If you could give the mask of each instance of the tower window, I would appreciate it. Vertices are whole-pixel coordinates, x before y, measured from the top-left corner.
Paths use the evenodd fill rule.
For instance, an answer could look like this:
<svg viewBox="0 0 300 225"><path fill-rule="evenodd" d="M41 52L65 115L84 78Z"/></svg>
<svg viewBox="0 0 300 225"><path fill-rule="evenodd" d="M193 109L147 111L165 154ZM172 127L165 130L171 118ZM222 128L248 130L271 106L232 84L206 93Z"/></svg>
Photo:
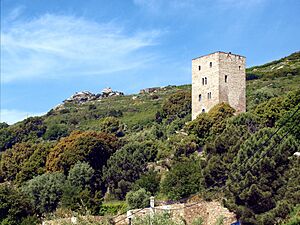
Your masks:
<svg viewBox="0 0 300 225"><path fill-rule="evenodd" d="M207 78L205 76L205 86L207 83Z"/></svg>
<svg viewBox="0 0 300 225"><path fill-rule="evenodd" d="M211 92L210 92L207 94L209 100L210 98L211 100Z"/></svg>
<svg viewBox="0 0 300 225"><path fill-rule="evenodd" d="M210 62L210 69L212 66L212 62Z"/></svg>
<svg viewBox="0 0 300 225"><path fill-rule="evenodd" d="M239 66L239 71L241 68L241 66Z"/></svg>
<svg viewBox="0 0 300 225"><path fill-rule="evenodd" d="M203 77L202 79L202 85L206 84L205 83L205 81Z"/></svg>
<svg viewBox="0 0 300 225"><path fill-rule="evenodd" d="M199 64L198 68L199 72L201 70L201 66Z"/></svg>
<svg viewBox="0 0 300 225"><path fill-rule="evenodd" d="M225 75L225 82L226 84L228 80L228 76L226 75Z"/></svg>
<svg viewBox="0 0 300 225"><path fill-rule="evenodd" d="M200 93L199 96L199 102L200 102L202 97Z"/></svg>
<svg viewBox="0 0 300 225"><path fill-rule="evenodd" d="M205 113L205 109L202 109L202 113Z"/></svg>

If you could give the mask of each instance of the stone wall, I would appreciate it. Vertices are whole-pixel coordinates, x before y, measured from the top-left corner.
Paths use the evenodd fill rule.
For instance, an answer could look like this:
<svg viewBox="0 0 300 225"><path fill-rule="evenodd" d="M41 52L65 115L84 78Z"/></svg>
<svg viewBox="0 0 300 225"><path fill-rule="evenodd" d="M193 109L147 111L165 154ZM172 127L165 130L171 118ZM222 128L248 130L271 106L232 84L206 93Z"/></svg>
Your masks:
<svg viewBox="0 0 300 225"><path fill-rule="evenodd" d="M170 213L174 220L182 221L183 218L186 224L190 224L196 219L200 217L203 219L203 225L212 225L216 223L219 218L223 218L223 225L229 225L236 221L236 217L234 213L230 212L227 208L225 208L218 202L213 201L209 202L203 201L196 204L194 203L172 204L173 205L158 206L154 208L154 213L161 213L166 212ZM128 215L134 215L131 217L142 217L150 214L150 208L146 208L142 210L136 209L138 210L132 210ZM122 215L116 218L114 222L121 221L115 224L117 225L126 225L130 223L126 215Z"/></svg>
<svg viewBox="0 0 300 225"><path fill-rule="evenodd" d="M216 54L212 54L192 60L192 119L195 119L197 115L203 111L208 112L212 106L219 103L219 90L218 92L219 86L219 55L217 52ZM206 79L208 84L203 84L202 79ZM208 99L208 93L211 93L211 99ZM201 95L201 100L199 100L199 95ZM212 67L210 67L210 62L212 63ZM200 65L200 70L198 69Z"/></svg>
<svg viewBox="0 0 300 225"><path fill-rule="evenodd" d="M232 107L236 109L237 113L246 112L246 86L245 63L245 58L241 56L237 55L224 53L220 53L219 56L220 65L219 78L219 90L220 102L225 102L229 103ZM227 82L225 82L225 76L227 76Z"/></svg>

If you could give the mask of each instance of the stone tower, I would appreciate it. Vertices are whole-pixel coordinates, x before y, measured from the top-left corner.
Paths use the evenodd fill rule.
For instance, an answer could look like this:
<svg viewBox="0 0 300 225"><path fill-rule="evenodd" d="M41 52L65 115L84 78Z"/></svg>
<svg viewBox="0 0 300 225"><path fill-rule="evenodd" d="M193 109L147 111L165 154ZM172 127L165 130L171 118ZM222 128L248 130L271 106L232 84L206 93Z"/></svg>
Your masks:
<svg viewBox="0 0 300 225"><path fill-rule="evenodd" d="M218 51L207 55L196 58L192 60L192 119L194 119L202 112L207 112L216 104L224 102L229 103L230 106L236 109L236 113L246 112L246 99L245 95L246 87L246 83L245 64L246 58L242 56L230 53L232 52L227 53Z"/></svg>

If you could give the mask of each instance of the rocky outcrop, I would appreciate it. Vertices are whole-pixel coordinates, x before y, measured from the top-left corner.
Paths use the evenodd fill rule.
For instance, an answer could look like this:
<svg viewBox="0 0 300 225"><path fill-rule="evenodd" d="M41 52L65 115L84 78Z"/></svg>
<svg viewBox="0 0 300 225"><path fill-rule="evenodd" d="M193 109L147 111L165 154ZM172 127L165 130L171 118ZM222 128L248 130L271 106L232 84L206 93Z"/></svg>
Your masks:
<svg viewBox="0 0 300 225"><path fill-rule="evenodd" d="M113 91L110 87L108 88L103 89L101 93L95 94L88 91L77 92L73 95L67 99L62 102L65 103L71 103L80 104L85 103L91 101L98 100L109 97L116 96L123 96L124 94L123 92L115 91Z"/></svg>
<svg viewBox="0 0 300 225"><path fill-rule="evenodd" d="M149 88L141 89L139 93L142 94L146 94L157 93L159 91L164 91L173 87L177 87L174 85L167 85L169 86L161 87L153 87Z"/></svg>
<svg viewBox="0 0 300 225"><path fill-rule="evenodd" d="M62 102L66 103L70 102L74 103L78 103L77 104L89 101L94 100L96 99L96 95L88 91L83 91L81 92L77 92L73 95L67 99Z"/></svg>
<svg viewBox="0 0 300 225"><path fill-rule="evenodd" d="M155 93L161 89L161 87L151 87L153 88L148 88L142 89L140 90L140 94L144 94Z"/></svg>

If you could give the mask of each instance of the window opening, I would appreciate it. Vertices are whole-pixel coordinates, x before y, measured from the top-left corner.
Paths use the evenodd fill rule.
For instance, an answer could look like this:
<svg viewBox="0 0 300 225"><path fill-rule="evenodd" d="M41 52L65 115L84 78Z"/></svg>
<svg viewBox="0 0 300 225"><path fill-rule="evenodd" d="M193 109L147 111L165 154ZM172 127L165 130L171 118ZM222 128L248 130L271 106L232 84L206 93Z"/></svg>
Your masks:
<svg viewBox="0 0 300 225"><path fill-rule="evenodd" d="M207 93L207 98L210 99L211 99L211 92Z"/></svg>
<svg viewBox="0 0 300 225"><path fill-rule="evenodd" d="M205 84L207 84L207 78L205 76Z"/></svg>
<svg viewBox="0 0 300 225"><path fill-rule="evenodd" d="M225 75L225 82L226 84L228 80L228 76L226 75Z"/></svg>
<svg viewBox="0 0 300 225"><path fill-rule="evenodd" d="M210 62L210 69L212 66L212 62Z"/></svg>
<svg viewBox="0 0 300 225"><path fill-rule="evenodd" d="M199 64L198 68L200 72L201 69L201 66Z"/></svg>
<svg viewBox="0 0 300 225"><path fill-rule="evenodd" d="M200 93L199 95L199 100L200 102L202 97Z"/></svg>

